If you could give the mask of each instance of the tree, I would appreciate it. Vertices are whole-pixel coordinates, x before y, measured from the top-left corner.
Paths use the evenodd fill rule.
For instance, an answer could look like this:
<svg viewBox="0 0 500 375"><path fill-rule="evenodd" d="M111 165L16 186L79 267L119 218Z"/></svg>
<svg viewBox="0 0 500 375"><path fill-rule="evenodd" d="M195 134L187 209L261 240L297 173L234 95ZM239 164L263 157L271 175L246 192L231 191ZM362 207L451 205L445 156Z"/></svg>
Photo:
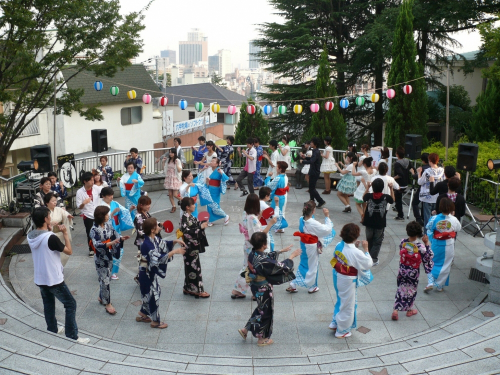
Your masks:
<svg viewBox="0 0 500 375"><path fill-rule="evenodd" d="M331 99L334 103L334 107L332 111L327 111L324 106L326 100L319 102L319 112L313 114L311 124L306 134L305 138L310 139L315 136L323 139L327 136L333 136L332 147L339 150L346 149L347 145L346 130L346 126L344 120L339 111L338 99ZM337 96L336 88L331 79L330 65L327 50L324 48L320 58L318 73L316 77L316 87L315 98L325 98Z"/></svg>
<svg viewBox="0 0 500 375"><path fill-rule="evenodd" d="M0 170L4 167L9 149L25 128L47 107L53 105L54 95L58 95L56 112L70 115L73 111L89 120L102 120L102 111L96 106L85 108L79 101L85 91L67 89L65 83L83 71L91 71L97 76L112 77L117 70L130 65L130 60L137 56L141 49L142 42L139 38L140 31L144 28L142 11L121 15L118 0L55 0L33 1L10 0L0 2L0 102L5 104L6 110L0 117ZM75 72L65 82L60 71L70 65ZM143 9L148 9L151 2Z"/></svg>
<svg viewBox="0 0 500 375"><path fill-rule="evenodd" d="M500 101L500 80L496 79L490 79L485 92L480 94L477 99L477 104L473 111L473 113L469 136L471 140L475 142L484 141L491 141L495 136L496 140L500 139L500 107L498 104Z"/></svg>
<svg viewBox="0 0 500 375"><path fill-rule="evenodd" d="M256 105L252 99L248 99L248 104L245 102L242 103L240 110L239 122L236 128L235 137L235 144L245 145L248 137L258 137L260 140L260 144L268 144L270 138L268 121L264 118L261 106L256 106L256 111L254 115L248 114L246 110L247 105Z"/></svg>
<svg viewBox="0 0 500 375"><path fill-rule="evenodd" d="M500 28L494 26L494 25L490 23L479 26L479 29L481 36L483 44L482 48L484 51L484 56L493 60L495 60L492 66L487 68L483 70L483 74L486 78L490 78L500 80Z"/></svg>
<svg viewBox="0 0 500 375"><path fill-rule="evenodd" d="M389 101L389 109L386 115L387 121L385 135L385 144L395 148L404 144L405 134L422 134L424 146L427 146L427 97L425 80L417 78L423 77L423 67L416 60L417 49L414 38L412 5L414 0L403 0L397 21L395 34L392 49L393 59L388 78L388 86L410 81L413 91L410 95L404 95L401 85L395 86L396 97Z"/></svg>
<svg viewBox="0 0 500 375"><path fill-rule="evenodd" d="M223 88L227 88L227 84L223 82L223 80L221 76L215 73L213 73L211 77L211 83L215 85Z"/></svg>

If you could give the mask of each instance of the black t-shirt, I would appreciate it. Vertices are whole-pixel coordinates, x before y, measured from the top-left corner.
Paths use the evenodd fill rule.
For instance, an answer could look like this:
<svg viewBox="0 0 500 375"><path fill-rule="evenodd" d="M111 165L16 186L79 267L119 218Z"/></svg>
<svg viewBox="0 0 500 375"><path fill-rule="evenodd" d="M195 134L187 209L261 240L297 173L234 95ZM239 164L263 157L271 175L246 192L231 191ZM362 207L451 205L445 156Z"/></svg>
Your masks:
<svg viewBox="0 0 500 375"><path fill-rule="evenodd" d="M363 199L367 204L363 220L363 225L375 229L382 229L386 227L387 204L391 204L395 202L390 195L384 194L378 199L373 199L373 193L368 193L364 195Z"/></svg>
<svg viewBox="0 0 500 375"><path fill-rule="evenodd" d="M62 242L57 236L53 234L53 235L50 236L48 240L48 245L49 249L54 251L63 252L65 246Z"/></svg>

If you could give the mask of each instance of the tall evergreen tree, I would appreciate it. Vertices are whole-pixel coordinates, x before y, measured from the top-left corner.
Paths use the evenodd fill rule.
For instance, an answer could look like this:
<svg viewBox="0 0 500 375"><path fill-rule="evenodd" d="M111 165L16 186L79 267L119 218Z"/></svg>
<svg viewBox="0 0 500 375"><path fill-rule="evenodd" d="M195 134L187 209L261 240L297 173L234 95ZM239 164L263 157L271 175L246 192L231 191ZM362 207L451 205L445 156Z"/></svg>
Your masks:
<svg viewBox="0 0 500 375"><path fill-rule="evenodd" d="M486 141L491 140L494 136L498 141L500 138L500 107L498 104L500 101L500 80L496 79L491 79L488 83L485 92L480 94L477 100L477 104L473 111L472 121L471 121L469 137L473 142Z"/></svg>
<svg viewBox="0 0 500 375"><path fill-rule="evenodd" d="M268 122L264 116L261 107L256 105L256 111L254 115L248 114L246 110L247 105L255 105L255 103L252 99L248 99L248 104L244 102L242 104L240 110L239 122L236 128L235 137L235 144L241 145L245 145L248 137L259 137L261 144L268 144L270 139Z"/></svg>
<svg viewBox="0 0 500 375"><path fill-rule="evenodd" d="M319 112L313 114L310 126L304 134L304 139L310 139L314 136L324 139L327 135L333 137L332 148L341 150L347 148L346 126L343 118L339 111L339 99L331 99L330 101L334 102L334 107L332 111L327 111L324 107L326 100L318 102L320 108ZM316 87L315 98L325 98L337 96L336 86L331 79L331 72L328 52L325 48L321 54L319 65L318 73L316 77Z"/></svg>
<svg viewBox="0 0 500 375"><path fill-rule="evenodd" d="M389 101L389 109L386 116L387 120L385 134L385 144L395 148L404 144L405 134L422 134L424 146L427 144L427 103L426 84L424 78L409 83L413 89L412 93L408 95L403 94L402 85L395 86L396 94L395 98ZM403 0L397 21L392 50L392 63L388 78L388 86L406 82L423 76L423 68L416 60L417 51L414 37L412 5L414 0Z"/></svg>

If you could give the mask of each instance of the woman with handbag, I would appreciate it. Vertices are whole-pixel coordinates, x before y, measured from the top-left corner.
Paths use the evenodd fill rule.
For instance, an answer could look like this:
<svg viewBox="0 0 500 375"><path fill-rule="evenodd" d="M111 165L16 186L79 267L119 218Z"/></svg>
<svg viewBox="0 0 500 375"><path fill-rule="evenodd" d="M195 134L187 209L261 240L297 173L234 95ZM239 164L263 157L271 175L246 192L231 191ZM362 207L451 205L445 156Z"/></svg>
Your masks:
<svg viewBox="0 0 500 375"><path fill-rule="evenodd" d="M184 265L185 277L183 290L183 294L187 295L191 295L197 298L207 298L211 295L204 291L199 254L205 252L205 247L209 247L205 232L209 222L201 222L192 214L197 209L193 198L186 197L181 200L181 208L184 213L181 219L181 224L180 229L183 234L184 241L186 245L186 251L184 255Z"/></svg>
<svg viewBox="0 0 500 375"><path fill-rule="evenodd" d="M257 302L257 306L244 328L238 330L241 336L246 340L249 331L258 339L257 346L265 346L273 344L271 337L273 328L274 300L273 285L278 285L289 282L295 278L293 271L294 264L293 259L301 254L301 250L297 249L286 259L280 262L278 260L279 254L291 251L292 245L280 251L270 252L265 252L267 245L267 237L265 233L261 232L257 232L252 235L250 241L252 249L248 257L248 267L245 272L245 278L250 285L251 291Z"/></svg>

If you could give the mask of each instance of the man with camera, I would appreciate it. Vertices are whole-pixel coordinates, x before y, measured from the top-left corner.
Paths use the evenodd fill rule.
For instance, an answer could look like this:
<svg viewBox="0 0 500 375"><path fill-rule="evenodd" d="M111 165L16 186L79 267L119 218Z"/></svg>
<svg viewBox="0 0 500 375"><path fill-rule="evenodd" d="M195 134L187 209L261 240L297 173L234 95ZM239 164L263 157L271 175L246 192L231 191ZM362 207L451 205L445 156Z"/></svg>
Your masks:
<svg viewBox="0 0 500 375"><path fill-rule="evenodd" d="M28 234L28 242L32 252L34 268L34 282L40 289L44 307L44 312L48 331L61 334L65 332L67 337L73 339L82 344L87 344L90 340L87 338L79 338L76 320L76 302L70 291L64 281L63 268L60 258L61 253L72 255L72 246L67 232L67 228L63 225L58 226L59 230L63 233L65 244L52 232L50 213L48 207L37 207L32 214L32 219L36 228ZM65 328L58 329L55 313L55 297L64 305L65 311Z"/></svg>

